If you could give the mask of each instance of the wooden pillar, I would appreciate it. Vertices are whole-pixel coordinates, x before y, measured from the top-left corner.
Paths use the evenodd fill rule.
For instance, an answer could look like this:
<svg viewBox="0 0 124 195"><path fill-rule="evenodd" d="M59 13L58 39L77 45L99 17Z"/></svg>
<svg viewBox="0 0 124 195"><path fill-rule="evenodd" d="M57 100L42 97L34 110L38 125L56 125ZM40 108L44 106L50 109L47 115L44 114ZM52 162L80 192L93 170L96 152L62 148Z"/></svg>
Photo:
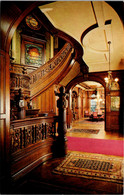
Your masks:
<svg viewBox="0 0 124 195"><path fill-rule="evenodd" d="M69 93L68 100L67 115L67 128L71 128L72 126L72 120L73 116L72 109L72 92L70 89Z"/></svg>
<svg viewBox="0 0 124 195"><path fill-rule="evenodd" d="M65 156L67 153L67 148L66 141L67 143L66 134L67 129L66 124L66 110L67 104L66 95L64 87L60 87L59 91L61 92L59 93L54 94L60 98L57 101L57 106L59 111L58 122L58 136L56 142L55 151L56 149L56 155L59 156Z"/></svg>

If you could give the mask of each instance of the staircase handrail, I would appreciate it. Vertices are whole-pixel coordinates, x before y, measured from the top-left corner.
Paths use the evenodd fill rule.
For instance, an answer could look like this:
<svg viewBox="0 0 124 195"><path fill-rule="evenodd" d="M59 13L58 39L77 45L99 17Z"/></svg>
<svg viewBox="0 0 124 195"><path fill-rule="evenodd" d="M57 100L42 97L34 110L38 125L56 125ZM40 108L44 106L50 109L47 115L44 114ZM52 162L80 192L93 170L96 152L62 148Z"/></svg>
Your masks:
<svg viewBox="0 0 124 195"><path fill-rule="evenodd" d="M40 67L36 70L32 72L29 74L30 78L30 84L34 84L35 83L40 79L44 77L56 68L66 57L68 53L72 48L70 44L71 43L66 43L62 49L51 59L46 63Z"/></svg>

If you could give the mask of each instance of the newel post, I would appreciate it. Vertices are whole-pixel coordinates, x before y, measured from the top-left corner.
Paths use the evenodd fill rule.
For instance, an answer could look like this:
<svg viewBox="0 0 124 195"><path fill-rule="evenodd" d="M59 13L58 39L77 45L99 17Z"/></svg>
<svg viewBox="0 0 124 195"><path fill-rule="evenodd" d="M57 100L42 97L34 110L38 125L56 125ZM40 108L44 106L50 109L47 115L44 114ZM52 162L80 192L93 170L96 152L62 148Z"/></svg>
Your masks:
<svg viewBox="0 0 124 195"><path fill-rule="evenodd" d="M65 93L65 89L64 87L60 87L59 92L60 90L60 93L56 93L54 94L60 98L57 101L57 105L59 113L58 120L58 135L56 143L56 149L57 155L61 156L65 156L67 153L67 142L66 133L67 129L66 122L66 116L67 100L66 98L67 94Z"/></svg>

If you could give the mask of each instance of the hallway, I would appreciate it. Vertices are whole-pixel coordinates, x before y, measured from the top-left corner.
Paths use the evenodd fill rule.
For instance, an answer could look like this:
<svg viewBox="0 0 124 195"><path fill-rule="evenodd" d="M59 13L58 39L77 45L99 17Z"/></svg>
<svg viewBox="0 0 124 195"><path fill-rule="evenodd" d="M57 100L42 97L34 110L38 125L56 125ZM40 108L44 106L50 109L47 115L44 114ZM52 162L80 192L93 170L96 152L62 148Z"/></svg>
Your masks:
<svg viewBox="0 0 124 195"><path fill-rule="evenodd" d="M67 132L67 136L76 137L84 137L88 138L105 139L120 140L124 140L122 134L117 132L118 131L109 132L108 130L108 132L104 130L105 128L105 121L90 121L89 118L81 118L83 119L73 121L72 126L72 128L68 129ZM77 132L75 133L71 132L71 129L88 129L99 130L98 134L88 133L80 132L82 133L77 133Z"/></svg>

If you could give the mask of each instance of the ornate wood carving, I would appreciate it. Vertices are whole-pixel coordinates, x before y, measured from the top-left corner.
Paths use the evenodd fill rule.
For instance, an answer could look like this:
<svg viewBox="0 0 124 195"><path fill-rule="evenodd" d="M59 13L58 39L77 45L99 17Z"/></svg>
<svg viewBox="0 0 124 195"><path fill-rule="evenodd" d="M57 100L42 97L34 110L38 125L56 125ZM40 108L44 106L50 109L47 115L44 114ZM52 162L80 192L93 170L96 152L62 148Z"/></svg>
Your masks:
<svg viewBox="0 0 124 195"><path fill-rule="evenodd" d="M11 151L12 153L23 148L25 148L29 145L33 144L39 141L47 139L49 137L55 137L56 133L56 128L55 121L54 117L48 117L42 118L44 117L41 117L37 118L30 120L27 119L20 121L11 122L10 135Z"/></svg>
<svg viewBox="0 0 124 195"><path fill-rule="evenodd" d="M34 118L29 118L21 120L16 120L11 122L10 136L11 162L11 173L12 177L14 180L19 178L29 172L32 168L36 167L40 163L52 157L52 149L54 140L56 136L56 124L57 120L56 117L38 117Z"/></svg>
<svg viewBox="0 0 124 195"><path fill-rule="evenodd" d="M41 67L29 74L30 78L31 78L30 83L33 84L40 79L41 79L45 76L55 68L61 63L62 63L63 60L65 60L65 58L70 50L71 50L71 46L70 44L66 44L65 46L61 51L61 53L59 52L56 57L51 60L45 64L43 64L45 65Z"/></svg>
<svg viewBox="0 0 124 195"><path fill-rule="evenodd" d="M67 149L66 140L67 142L66 135L67 128L66 123L66 116L67 100L66 98L67 94L65 93L65 89L64 87L60 87L59 92L60 90L60 93L56 93L54 94L60 98L57 101L57 106L59 111L58 122L58 135L56 143L56 155L61 156L65 156L67 153Z"/></svg>
<svg viewBox="0 0 124 195"><path fill-rule="evenodd" d="M29 85L30 77L26 75L23 75L15 73L11 73L10 76L11 76L10 81L10 85L11 91L12 89L17 90L21 88L25 89L23 90L28 90L29 92Z"/></svg>

